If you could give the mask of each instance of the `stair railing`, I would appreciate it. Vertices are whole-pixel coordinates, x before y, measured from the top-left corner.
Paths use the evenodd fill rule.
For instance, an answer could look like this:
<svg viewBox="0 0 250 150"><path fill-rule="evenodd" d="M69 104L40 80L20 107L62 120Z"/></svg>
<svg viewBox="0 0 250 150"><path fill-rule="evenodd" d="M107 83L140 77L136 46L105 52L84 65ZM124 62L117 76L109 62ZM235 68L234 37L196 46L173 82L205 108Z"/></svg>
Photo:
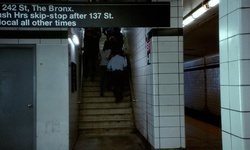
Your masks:
<svg viewBox="0 0 250 150"><path fill-rule="evenodd" d="M129 85L130 94L131 98L130 100L132 105L131 108L132 106L132 111L134 124L135 130L136 128L135 114L134 111L135 113L134 109L134 104L132 103L136 102L136 101L133 88L132 80L131 69L131 65L130 60L128 56L126 56L128 66L127 69L127 73Z"/></svg>
<svg viewBox="0 0 250 150"><path fill-rule="evenodd" d="M126 58L128 66L127 69L127 73L128 77L129 87L131 95L131 99L133 103L134 102L137 101L135 99L133 87L132 80L131 69L131 65L130 60L127 54Z"/></svg>

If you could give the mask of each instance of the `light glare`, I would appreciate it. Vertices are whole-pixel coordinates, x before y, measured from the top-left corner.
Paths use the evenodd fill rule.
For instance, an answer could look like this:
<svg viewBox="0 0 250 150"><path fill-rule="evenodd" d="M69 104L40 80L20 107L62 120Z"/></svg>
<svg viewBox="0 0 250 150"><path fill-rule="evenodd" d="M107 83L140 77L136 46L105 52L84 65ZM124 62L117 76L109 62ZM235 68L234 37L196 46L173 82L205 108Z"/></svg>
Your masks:
<svg viewBox="0 0 250 150"><path fill-rule="evenodd" d="M75 35L74 34L72 38L74 39L72 39L75 45L79 45L79 40L77 36Z"/></svg>
<svg viewBox="0 0 250 150"><path fill-rule="evenodd" d="M193 21L194 21L194 18L191 16L187 17L183 22L184 27L186 25L187 25Z"/></svg>
<svg viewBox="0 0 250 150"><path fill-rule="evenodd" d="M219 0L210 0L208 3L209 7L213 7L217 5L218 3L219 5Z"/></svg>
<svg viewBox="0 0 250 150"><path fill-rule="evenodd" d="M192 15L192 17L196 19L197 18L203 14L207 11L207 9L203 7L201 7L195 11Z"/></svg>
<svg viewBox="0 0 250 150"><path fill-rule="evenodd" d="M73 45L74 44L71 38L68 38L68 43L69 41L70 45Z"/></svg>

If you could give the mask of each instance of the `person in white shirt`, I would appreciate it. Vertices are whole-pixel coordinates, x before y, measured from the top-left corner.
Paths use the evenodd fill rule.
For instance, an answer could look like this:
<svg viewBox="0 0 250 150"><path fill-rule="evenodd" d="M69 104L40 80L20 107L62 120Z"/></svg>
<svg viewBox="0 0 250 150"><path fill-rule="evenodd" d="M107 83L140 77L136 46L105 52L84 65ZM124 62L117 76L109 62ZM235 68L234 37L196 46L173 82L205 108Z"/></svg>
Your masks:
<svg viewBox="0 0 250 150"><path fill-rule="evenodd" d="M112 78L113 92L117 103L122 101L123 99L123 85L124 75L124 71L127 66L127 62L125 57L121 55L122 50L118 49L120 48L118 46L117 49L113 49L114 55L110 60L107 67L108 69L111 73Z"/></svg>

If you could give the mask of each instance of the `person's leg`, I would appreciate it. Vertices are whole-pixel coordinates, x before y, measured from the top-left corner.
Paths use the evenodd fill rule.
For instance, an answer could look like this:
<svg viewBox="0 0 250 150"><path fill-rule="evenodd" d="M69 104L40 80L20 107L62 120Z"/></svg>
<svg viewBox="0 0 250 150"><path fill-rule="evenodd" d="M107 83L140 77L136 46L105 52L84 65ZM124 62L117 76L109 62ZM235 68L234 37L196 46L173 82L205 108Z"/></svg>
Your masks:
<svg viewBox="0 0 250 150"><path fill-rule="evenodd" d="M100 96L104 96L105 84L105 78L106 74L105 76L106 69L106 66L100 66Z"/></svg>
<svg viewBox="0 0 250 150"><path fill-rule="evenodd" d="M112 72L112 77L113 91L114 96L116 100L117 103L119 100L119 94L118 96L119 91L118 93L119 87L119 73L117 71L113 71L115 72Z"/></svg>
<svg viewBox="0 0 250 150"><path fill-rule="evenodd" d="M118 100L119 102L123 100L123 85L124 81L122 80L124 80L123 76L123 72L121 71L119 71L118 73L118 77L117 81L118 79L117 84L118 82L117 89L117 94Z"/></svg>

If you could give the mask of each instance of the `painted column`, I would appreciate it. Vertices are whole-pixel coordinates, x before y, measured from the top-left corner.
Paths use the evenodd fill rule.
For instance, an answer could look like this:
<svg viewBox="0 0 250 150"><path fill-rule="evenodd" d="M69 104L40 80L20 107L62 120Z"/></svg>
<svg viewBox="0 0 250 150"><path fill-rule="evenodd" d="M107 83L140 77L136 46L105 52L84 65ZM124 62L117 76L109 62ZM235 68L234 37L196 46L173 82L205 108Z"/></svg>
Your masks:
<svg viewBox="0 0 250 150"><path fill-rule="evenodd" d="M220 71L221 105L222 126L223 146L223 150L246 150L250 149L250 103L249 99L250 95L250 53L249 49L250 45L250 1L246 0L220 0L219 11L219 22L220 44Z"/></svg>

